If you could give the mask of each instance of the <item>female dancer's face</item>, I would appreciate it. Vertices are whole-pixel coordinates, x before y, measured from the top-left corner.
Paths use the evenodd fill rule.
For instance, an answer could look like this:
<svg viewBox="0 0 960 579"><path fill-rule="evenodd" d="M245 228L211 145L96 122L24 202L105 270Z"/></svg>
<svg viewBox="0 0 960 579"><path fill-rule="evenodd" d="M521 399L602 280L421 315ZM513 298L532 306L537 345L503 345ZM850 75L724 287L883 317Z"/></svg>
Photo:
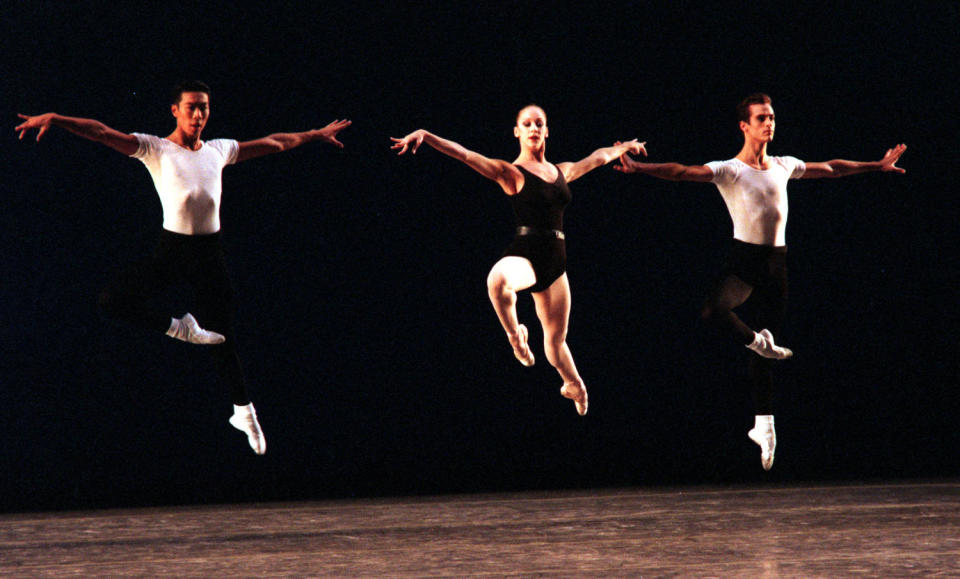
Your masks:
<svg viewBox="0 0 960 579"><path fill-rule="evenodd" d="M517 121L514 132L522 147L528 147L533 149L537 149L543 146L548 134L546 114L543 110L535 106L530 106L521 110L517 117Z"/></svg>

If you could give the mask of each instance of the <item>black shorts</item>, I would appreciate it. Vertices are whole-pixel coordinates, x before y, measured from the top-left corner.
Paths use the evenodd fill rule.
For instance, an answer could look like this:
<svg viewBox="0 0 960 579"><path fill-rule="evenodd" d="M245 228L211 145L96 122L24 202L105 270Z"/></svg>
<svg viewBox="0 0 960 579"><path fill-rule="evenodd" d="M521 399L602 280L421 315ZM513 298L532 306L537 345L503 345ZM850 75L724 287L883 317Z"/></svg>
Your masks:
<svg viewBox="0 0 960 579"><path fill-rule="evenodd" d="M786 287L787 273L786 260L787 246L774 246L753 244L734 239L723 267L721 278L731 275L736 276L745 282L756 288L767 286L782 287L782 293L786 295Z"/></svg>

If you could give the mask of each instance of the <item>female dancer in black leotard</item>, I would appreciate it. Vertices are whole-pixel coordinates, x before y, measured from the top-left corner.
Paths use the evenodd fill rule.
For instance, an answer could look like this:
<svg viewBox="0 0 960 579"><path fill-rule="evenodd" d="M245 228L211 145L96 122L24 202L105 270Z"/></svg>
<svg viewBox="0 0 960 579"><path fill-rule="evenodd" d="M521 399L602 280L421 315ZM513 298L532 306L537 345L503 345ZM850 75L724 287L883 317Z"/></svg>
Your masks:
<svg viewBox="0 0 960 579"><path fill-rule="evenodd" d="M516 292L530 288L544 333L544 350L549 363L556 368L563 380L561 395L573 400L580 416L586 414L588 406L587 390L577 370L566 341L571 298L565 267L565 249L562 222L563 209L571 198L567 184L594 169L610 162L626 152L647 154L643 144L635 140L598 150L580 161L552 164L545 161L545 141L548 136L546 113L539 107L531 104L518 112L514 133L520 143L520 154L512 163L497 159L491 159L421 129L401 138L392 138L400 156L408 151L415 154L420 145L425 143L445 154L463 162L484 176L498 183L511 200L517 219L517 237L490 271L487 282L489 296L518 360L527 367L534 363L534 357L527 343L528 329L517 321Z"/></svg>

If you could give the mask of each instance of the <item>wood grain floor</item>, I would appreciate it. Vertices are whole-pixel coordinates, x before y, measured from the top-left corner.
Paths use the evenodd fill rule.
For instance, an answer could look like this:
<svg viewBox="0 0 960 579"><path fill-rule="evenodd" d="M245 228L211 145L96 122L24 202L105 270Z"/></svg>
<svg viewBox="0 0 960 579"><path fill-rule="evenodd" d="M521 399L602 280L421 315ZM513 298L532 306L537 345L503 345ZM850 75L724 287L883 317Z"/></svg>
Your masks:
<svg viewBox="0 0 960 579"><path fill-rule="evenodd" d="M0 519L0 577L354 577L468 577L472 576L663 577L960 577L960 481L931 483L788 487L639 489L398 499L2 515Z"/></svg>

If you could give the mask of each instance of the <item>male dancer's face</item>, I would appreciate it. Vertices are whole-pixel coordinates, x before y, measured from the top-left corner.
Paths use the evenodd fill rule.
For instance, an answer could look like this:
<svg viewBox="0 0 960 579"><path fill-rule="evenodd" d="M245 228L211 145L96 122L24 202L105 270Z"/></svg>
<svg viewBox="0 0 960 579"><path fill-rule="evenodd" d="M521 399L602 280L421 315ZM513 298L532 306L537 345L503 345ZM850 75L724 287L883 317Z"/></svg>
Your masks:
<svg viewBox="0 0 960 579"><path fill-rule="evenodd" d="M209 117L210 110L209 105L209 96L202 92L185 92L181 94L179 103L172 105L172 114L177 120L178 130L185 136L193 140L198 139Z"/></svg>
<svg viewBox="0 0 960 579"><path fill-rule="evenodd" d="M743 132L746 139L754 142L767 143L773 140L776 125L774 112L771 104L751 104L749 110L750 112L749 123L741 121L739 126Z"/></svg>

